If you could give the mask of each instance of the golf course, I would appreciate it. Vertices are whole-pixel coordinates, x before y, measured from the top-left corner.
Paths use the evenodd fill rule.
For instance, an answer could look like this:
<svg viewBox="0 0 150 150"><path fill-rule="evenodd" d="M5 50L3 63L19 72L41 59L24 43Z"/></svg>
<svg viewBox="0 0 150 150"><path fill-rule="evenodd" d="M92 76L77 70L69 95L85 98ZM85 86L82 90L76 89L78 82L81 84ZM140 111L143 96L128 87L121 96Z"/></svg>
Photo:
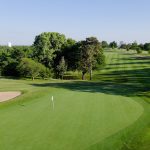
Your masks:
<svg viewBox="0 0 150 150"><path fill-rule="evenodd" d="M121 49L109 49L104 51L106 61L106 65L100 69L93 72L93 81L69 80L59 80L53 79L45 80L37 79L33 80L29 79L12 79L1 77L0 80L0 92L16 92L20 91L22 94L8 101L0 102L0 150L149 150L150 148L150 83L150 55L147 53L137 54L136 51L131 50L129 51ZM78 73L80 78L82 76ZM51 99L53 95L53 102Z"/></svg>

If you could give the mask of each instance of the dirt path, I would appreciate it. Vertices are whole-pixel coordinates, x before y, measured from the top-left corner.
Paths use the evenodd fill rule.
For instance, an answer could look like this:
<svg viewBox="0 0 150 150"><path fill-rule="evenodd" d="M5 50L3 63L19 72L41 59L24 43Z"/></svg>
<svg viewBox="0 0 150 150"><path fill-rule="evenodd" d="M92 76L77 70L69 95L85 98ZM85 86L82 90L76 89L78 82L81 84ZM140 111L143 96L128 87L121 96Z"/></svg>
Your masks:
<svg viewBox="0 0 150 150"><path fill-rule="evenodd" d="M7 101L16 97L22 94L20 93L22 92L17 91L15 92L0 92L0 102L2 102Z"/></svg>

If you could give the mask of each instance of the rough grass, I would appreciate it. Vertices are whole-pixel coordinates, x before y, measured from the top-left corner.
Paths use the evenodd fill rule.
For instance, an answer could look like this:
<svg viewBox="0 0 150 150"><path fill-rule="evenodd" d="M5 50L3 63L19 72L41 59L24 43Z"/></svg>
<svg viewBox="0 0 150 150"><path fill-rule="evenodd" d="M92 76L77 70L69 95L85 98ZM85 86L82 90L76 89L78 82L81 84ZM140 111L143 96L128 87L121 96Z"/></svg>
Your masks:
<svg viewBox="0 0 150 150"><path fill-rule="evenodd" d="M94 82L68 81L30 81L20 80L0 79L0 91L22 90L23 95L11 101L0 104L0 149L5 150L111 150L150 150L149 144L150 132L149 127L150 121L149 117L150 109L149 101L150 87L150 82L149 78L150 72L150 60L145 58L145 54L143 58L133 52L130 52L115 50L115 52L111 51L107 51L106 54L107 66L101 70L94 73ZM50 98L53 94L55 101L55 108L53 111Z"/></svg>

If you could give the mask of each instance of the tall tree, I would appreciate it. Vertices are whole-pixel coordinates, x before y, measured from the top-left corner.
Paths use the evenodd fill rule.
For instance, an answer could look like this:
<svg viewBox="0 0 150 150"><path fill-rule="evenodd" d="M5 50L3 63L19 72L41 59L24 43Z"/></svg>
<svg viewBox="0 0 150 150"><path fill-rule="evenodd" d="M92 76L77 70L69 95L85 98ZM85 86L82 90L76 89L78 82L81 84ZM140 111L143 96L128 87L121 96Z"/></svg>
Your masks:
<svg viewBox="0 0 150 150"><path fill-rule="evenodd" d="M63 57L64 55L67 64L68 70L69 70L73 71L78 69L79 68L80 54L80 48L81 42L75 42L75 41L73 42L72 40L71 44L67 44L67 45L64 49L62 55Z"/></svg>
<svg viewBox="0 0 150 150"><path fill-rule="evenodd" d="M58 66L57 67L58 76L61 77L62 81L63 79L65 71L66 73L67 68L64 57L63 55L60 61Z"/></svg>
<svg viewBox="0 0 150 150"><path fill-rule="evenodd" d="M114 49L118 47L117 42L114 41L109 44L110 48Z"/></svg>
<svg viewBox="0 0 150 150"><path fill-rule="evenodd" d="M86 79L85 78L85 74L89 71L90 75L90 80L92 80L92 71L94 67L95 67L98 62L98 55L101 59L100 55L104 54L102 52L101 43L96 39L98 38L92 37L88 38L86 38L86 40L81 42L81 48L80 46L81 51L80 53L81 57L80 64L80 68L82 71L82 80Z"/></svg>
<svg viewBox="0 0 150 150"><path fill-rule="evenodd" d="M36 37L34 43L34 48L35 48L33 53L33 57L37 59L39 62L43 64L47 67L51 68L51 67L53 64L53 60L56 56L56 53L61 50L63 46L66 42L66 40L65 35L59 33L53 32L45 32L37 36Z"/></svg>

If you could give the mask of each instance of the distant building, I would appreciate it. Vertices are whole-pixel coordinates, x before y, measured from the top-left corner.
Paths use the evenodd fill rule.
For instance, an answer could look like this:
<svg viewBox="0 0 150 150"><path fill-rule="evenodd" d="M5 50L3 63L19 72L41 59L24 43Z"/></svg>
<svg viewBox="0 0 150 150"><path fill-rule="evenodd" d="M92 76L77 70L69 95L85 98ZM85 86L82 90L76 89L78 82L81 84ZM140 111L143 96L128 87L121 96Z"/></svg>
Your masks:
<svg viewBox="0 0 150 150"><path fill-rule="evenodd" d="M10 42L8 42L8 47L12 47L12 43Z"/></svg>

